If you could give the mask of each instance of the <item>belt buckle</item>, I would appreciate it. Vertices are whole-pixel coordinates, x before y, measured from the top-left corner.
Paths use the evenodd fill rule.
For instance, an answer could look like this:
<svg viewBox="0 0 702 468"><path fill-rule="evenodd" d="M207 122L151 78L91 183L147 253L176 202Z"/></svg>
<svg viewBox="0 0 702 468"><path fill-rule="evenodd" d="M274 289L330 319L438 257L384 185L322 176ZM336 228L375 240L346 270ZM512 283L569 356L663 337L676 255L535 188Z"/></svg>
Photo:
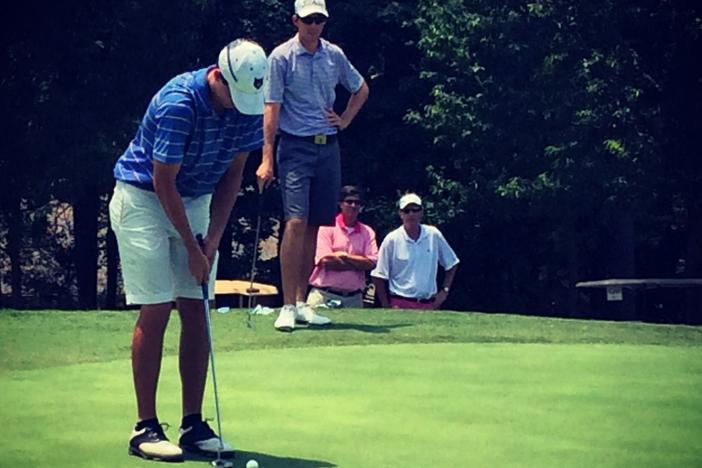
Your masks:
<svg viewBox="0 0 702 468"><path fill-rule="evenodd" d="M327 141L327 135L320 134L322 135L315 135L314 138L314 144L319 145L326 145Z"/></svg>

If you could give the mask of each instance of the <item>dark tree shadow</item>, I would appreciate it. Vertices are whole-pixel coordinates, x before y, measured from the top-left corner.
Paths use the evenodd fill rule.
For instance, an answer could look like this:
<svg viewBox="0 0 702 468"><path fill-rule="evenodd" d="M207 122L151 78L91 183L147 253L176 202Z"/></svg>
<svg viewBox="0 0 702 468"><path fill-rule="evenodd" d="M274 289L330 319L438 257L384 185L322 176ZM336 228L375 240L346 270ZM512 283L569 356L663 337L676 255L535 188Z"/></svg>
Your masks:
<svg viewBox="0 0 702 468"><path fill-rule="evenodd" d="M372 325L349 323L343 323L335 322L328 326L321 327L298 325L296 325L295 331L311 330L316 331L354 330L369 333L389 333L394 329L415 326L409 323L388 325Z"/></svg>
<svg viewBox="0 0 702 468"><path fill-rule="evenodd" d="M245 468L247 462L252 459L256 460L260 468L334 468L338 465L327 461L303 459L279 456L251 451L237 450L234 458L228 460L234 462L234 468ZM184 454L186 462L202 462L204 466L209 466L212 459L187 452Z"/></svg>

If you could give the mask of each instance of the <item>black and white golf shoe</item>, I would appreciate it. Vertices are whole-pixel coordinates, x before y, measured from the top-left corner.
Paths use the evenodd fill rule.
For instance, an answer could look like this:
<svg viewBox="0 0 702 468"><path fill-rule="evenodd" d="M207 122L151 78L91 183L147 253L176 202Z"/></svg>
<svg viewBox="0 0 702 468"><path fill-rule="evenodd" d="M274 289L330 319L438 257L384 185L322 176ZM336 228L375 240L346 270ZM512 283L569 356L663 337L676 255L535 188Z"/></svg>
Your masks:
<svg viewBox="0 0 702 468"><path fill-rule="evenodd" d="M172 462L180 462L184 461L182 449L168 440L161 425L155 425L133 430L129 443L129 454L149 460Z"/></svg>
<svg viewBox="0 0 702 468"><path fill-rule="evenodd" d="M219 451L221 458L233 458L235 454L233 446L222 440L220 445L220 438L209 426L206 421L199 421L188 427L181 427L180 432L179 446L185 451L208 457L217 457Z"/></svg>

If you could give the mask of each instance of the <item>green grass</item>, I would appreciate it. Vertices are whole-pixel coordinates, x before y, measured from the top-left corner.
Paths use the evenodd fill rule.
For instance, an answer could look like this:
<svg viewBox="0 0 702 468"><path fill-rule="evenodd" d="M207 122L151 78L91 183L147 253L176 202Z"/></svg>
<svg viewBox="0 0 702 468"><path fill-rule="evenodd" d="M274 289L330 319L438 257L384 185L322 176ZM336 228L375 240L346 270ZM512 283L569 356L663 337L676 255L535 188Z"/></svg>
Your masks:
<svg viewBox="0 0 702 468"><path fill-rule="evenodd" d="M332 330L300 330L288 335L272 331L273 316L254 318L255 329L247 329L241 311L213 317L225 436L242 451L235 464L242 468L248 458L257 458L262 468L365 467L701 467L702 458L702 328L540 318L497 314L355 310L329 312L337 325ZM135 413L128 355L134 312L0 312L0 418L5 429L0 446L0 467L47 466L145 467L154 465L126 456L126 442ZM180 417L177 354L178 319L174 316L168 332L159 396L160 418L177 425ZM213 415L209 387L204 412ZM187 466L208 466L201 461L187 461Z"/></svg>

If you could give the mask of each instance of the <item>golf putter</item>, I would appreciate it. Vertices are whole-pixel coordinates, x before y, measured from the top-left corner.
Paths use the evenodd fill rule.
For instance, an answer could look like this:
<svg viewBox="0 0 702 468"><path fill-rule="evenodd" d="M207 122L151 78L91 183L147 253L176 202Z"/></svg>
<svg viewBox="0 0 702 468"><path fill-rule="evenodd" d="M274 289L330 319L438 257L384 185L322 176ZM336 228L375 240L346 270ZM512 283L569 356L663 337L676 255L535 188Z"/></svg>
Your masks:
<svg viewBox="0 0 702 468"><path fill-rule="evenodd" d="M211 462L212 467L229 468L233 468L233 462L221 458L221 454L223 446L220 411L216 373L215 358L213 345L210 316L209 297L208 280L201 284L202 291L204 310L206 321L206 330L209 348L210 361L214 393L215 407L217 422L219 445L217 452L217 458ZM204 246L202 234L198 234L196 238L201 248Z"/></svg>
<svg viewBox="0 0 702 468"><path fill-rule="evenodd" d="M248 329L253 327L251 319L251 312L253 304L253 295L260 292L260 289L254 287L254 282L256 270L256 264L258 255L261 221L262 203L263 193L261 187L259 187L257 198L257 217L255 233L255 239L253 249L251 268L249 277L250 279L250 284L246 291L249 294L248 299L247 325Z"/></svg>

